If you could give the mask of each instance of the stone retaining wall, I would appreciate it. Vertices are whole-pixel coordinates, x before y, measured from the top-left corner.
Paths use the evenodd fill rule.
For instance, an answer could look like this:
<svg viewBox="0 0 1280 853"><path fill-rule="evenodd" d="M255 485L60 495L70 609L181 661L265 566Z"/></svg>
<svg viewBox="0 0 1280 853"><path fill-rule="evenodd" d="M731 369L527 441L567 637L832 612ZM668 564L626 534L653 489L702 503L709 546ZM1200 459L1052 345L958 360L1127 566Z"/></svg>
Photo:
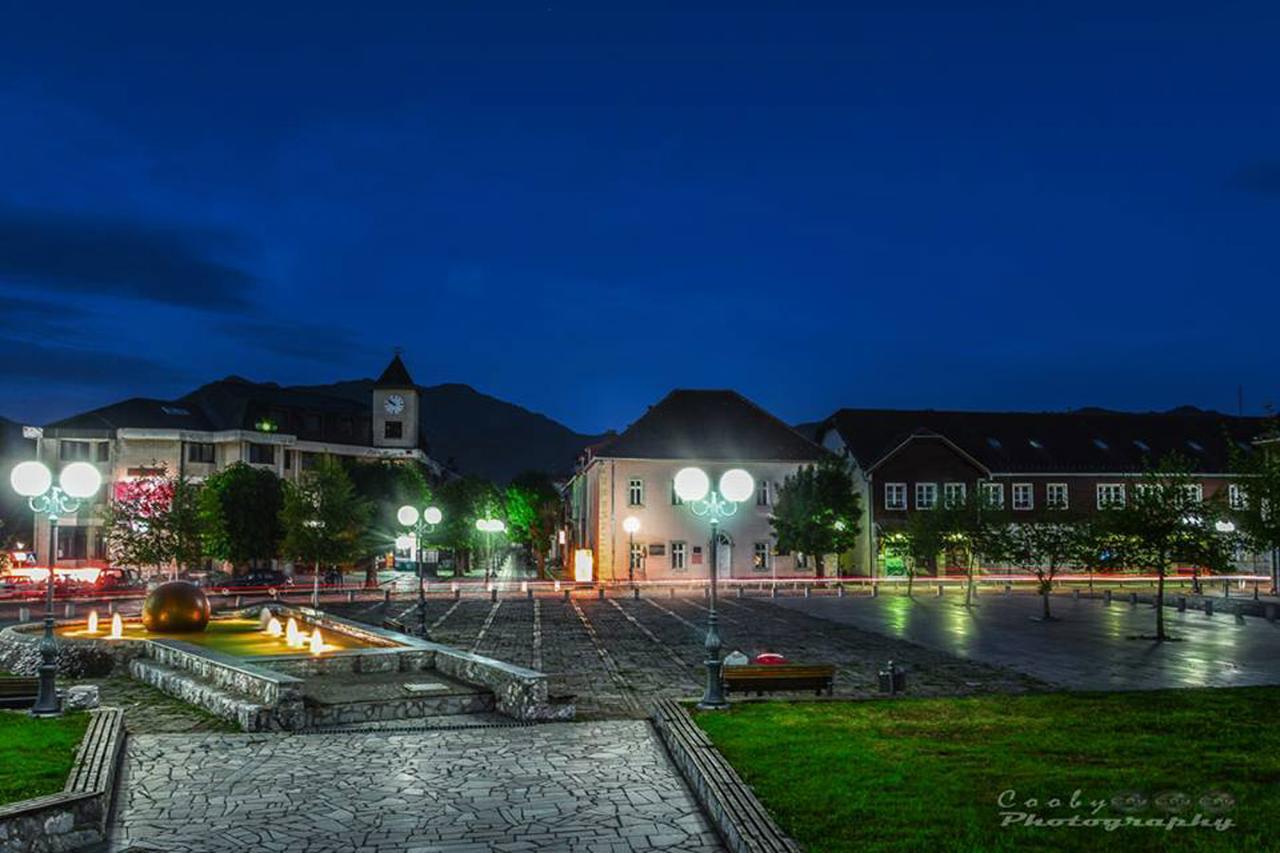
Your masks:
<svg viewBox="0 0 1280 853"><path fill-rule="evenodd" d="M57 663L59 676L68 677L98 677L127 672L130 659L142 654L144 643L139 641L88 639L57 637ZM0 629L0 669L18 675L36 675L41 661L38 645L43 631L43 623L25 623Z"/></svg>
<svg viewBox="0 0 1280 853"><path fill-rule="evenodd" d="M0 853L44 853L48 851L70 851L101 843L105 837L107 820L125 738L122 714L119 709L107 708L91 712L95 716L86 732L64 790L59 793L0 806Z"/></svg>

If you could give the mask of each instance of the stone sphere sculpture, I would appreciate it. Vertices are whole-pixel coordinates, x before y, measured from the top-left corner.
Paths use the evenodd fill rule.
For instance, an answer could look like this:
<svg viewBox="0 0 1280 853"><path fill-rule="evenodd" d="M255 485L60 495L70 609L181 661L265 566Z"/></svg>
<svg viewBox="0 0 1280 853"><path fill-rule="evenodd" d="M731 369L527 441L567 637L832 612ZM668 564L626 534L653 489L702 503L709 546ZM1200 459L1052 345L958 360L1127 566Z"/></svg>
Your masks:
<svg viewBox="0 0 1280 853"><path fill-rule="evenodd" d="M187 581L169 581L159 585L148 593L144 602L141 616L144 627L150 632L191 632L204 631L210 619L211 609L208 599L201 588Z"/></svg>

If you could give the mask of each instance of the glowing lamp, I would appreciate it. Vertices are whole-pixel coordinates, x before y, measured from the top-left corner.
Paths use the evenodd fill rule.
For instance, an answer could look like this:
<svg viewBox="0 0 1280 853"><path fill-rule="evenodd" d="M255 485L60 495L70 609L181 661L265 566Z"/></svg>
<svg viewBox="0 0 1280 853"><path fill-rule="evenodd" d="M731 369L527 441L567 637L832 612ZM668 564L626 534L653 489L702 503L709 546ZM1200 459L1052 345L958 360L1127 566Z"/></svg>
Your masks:
<svg viewBox="0 0 1280 853"><path fill-rule="evenodd" d="M755 487L754 480L748 472L740 468L735 468L724 472L719 481L719 492L725 499L737 503L742 503L749 499L754 492Z"/></svg>
<svg viewBox="0 0 1280 853"><path fill-rule="evenodd" d="M634 516L629 516L623 520L623 530L629 534L636 534L640 529L641 525L639 519Z"/></svg>
<svg viewBox="0 0 1280 853"><path fill-rule="evenodd" d="M710 481L707 474L701 469L694 467L686 467L677 472L674 481L674 486L677 496L683 501L690 502L702 500L710 490Z"/></svg>
<svg viewBox="0 0 1280 853"><path fill-rule="evenodd" d="M593 578L593 552L589 549L579 549L575 551L574 562L575 581L582 583L590 583Z"/></svg>
<svg viewBox="0 0 1280 853"><path fill-rule="evenodd" d="M17 464L12 470L10 480L12 488L20 495L24 497L34 497L45 494L52 485L52 474L46 466L36 461L28 461Z"/></svg>
<svg viewBox="0 0 1280 853"><path fill-rule="evenodd" d="M68 495L74 498L88 498L92 496L99 490L102 481L101 474L95 466L87 462L81 462L70 463L62 471L59 478L60 487Z"/></svg>
<svg viewBox="0 0 1280 853"><path fill-rule="evenodd" d="M434 506L429 506L423 511L422 516L427 523L433 525L439 524L442 519L442 513L440 509Z"/></svg>
<svg viewBox="0 0 1280 853"><path fill-rule="evenodd" d="M506 531L505 523L501 519L496 519L492 521L491 531L497 533L502 533Z"/></svg>
<svg viewBox="0 0 1280 853"><path fill-rule="evenodd" d="M489 532L489 519L477 519L475 523L475 528L483 532Z"/></svg>
<svg viewBox="0 0 1280 853"><path fill-rule="evenodd" d="M416 525L419 519L419 512L414 506L406 505L399 508L397 515L398 522L403 526L409 527Z"/></svg>

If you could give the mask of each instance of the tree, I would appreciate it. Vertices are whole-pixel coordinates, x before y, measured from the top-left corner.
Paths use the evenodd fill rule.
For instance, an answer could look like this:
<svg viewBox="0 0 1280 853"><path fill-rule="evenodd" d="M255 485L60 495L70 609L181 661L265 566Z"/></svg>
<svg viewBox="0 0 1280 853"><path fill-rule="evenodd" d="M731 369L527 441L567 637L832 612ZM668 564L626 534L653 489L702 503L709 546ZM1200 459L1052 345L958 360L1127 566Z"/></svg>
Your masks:
<svg viewBox="0 0 1280 853"><path fill-rule="evenodd" d="M886 536L886 542L899 550L903 556L908 579L907 595L912 597L914 578L920 565L934 566L939 555L948 548L950 532L947 513L931 511L917 511L909 515L904 526Z"/></svg>
<svg viewBox="0 0 1280 853"><path fill-rule="evenodd" d="M1156 571L1157 577L1155 641L1162 642L1168 639L1164 627L1164 590L1167 573L1176 562L1183 562L1212 571L1225 571L1230 567L1235 538L1217 528L1217 522L1222 520L1222 511L1217 502L1204 500L1198 484L1192 479L1190 461L1175 452L1163 458L1155 466L1149 467L1124 500L1102 508L1098 530L1106 536L1105 547L1114 549L1121 563L1130 568Z"/></svg>
<svg viewBox="0 0 1280 853"><path fill-rule="evenodd" d="M430 469L418 462L379 462L356 462L349 465L347 471L357 493L370 506L370 516L366 527L364 553L371 556L366 563L366 586L372 587L377 585L378 554L385 553L402 529L396 517L400 506L412 505L420 511L438 500L438 495L432 485Z"/></svg>
<svg viewBox="0 0 1280 853"><path fill-rule="evenodd" d="M1004 558L1005 541L1002 535L1008 524L1006 513L981 491L978 495L952 500L940 507L924 511L935 516L934 523L946 549L951 548L962 549L965 555L966 587L965 606L973 606L977 570L982 560L998 561Z"/></svg>
<svg viewBox="0 0 1280 853"><path fill-rule="evenodd" d="M293 560L311 563L318 576L321 566L330 567L355 561L365 553L367 524L371 515L371 505L359 495L343 464L333 456L325 455L318 460L314 468L302 474L297 482L284 484L282 505L280 512L280 526L283 536L280 548L282 555Z"/></svg>
<svg viewBox="0 0 1280 853"><path fill-rule="evenodd" d="M1265 446L1247 453L1237 448L1234 441L1228 441L1232 451L1231 470L1241 478L1236 485L1239 490L1239 499L1228 507L1228 515L1241 534L1243 544L1255 553L1270 553L1272 568L1272 594L1280 592L1280 512L1272 511L1280 505L1280 451ZM1277 440L1280 436L1273 432L1266 436Z"/></svg>
<svg viewBox="0 0 1280 853"><path fill-rule="evenodd" d="M279 516L283 498L280 480L271 472L238 462L207 477L200 493L198 503L206 553L216 559L227 561L237 568L273 558L277 555L281 534Z"/></svg>
<svg viewBox="0 0 1280 853"><path fill-rule="evenodd" d="M118 482L112 496L102 509L104 540L112 561L132 566L160 568L170 562L172 555L171 541L165 522L173 500L174 484L162 471L159 475Z"/></svg>
<svg viewBox="0 0 1280 853"><path fill-rule="evenodd" d="M538 579L546 578L546 559L555 535L560 516L561 503L559 494L548 476L540 472L532 471L516 476L506 490L506 512L511 539L528 545L536 561Z"/></svg>
<svg viewBox="0 0 1280 853"><path fill-rule="evenodd" d="M171 559L178 570L197 567L204 558L204 547L202 521L199 506L201 487L183 475L173 478L169 510L165 519L165 528Z"/></svg>
<svg viewBox="0 0 1280 853"><path fill-rule="evenodd" d="M1006 561L1032 569L1037 578L1039 592L1042 598L1042 617L1046 622L1054 619L1051 613L1050 600L1054 582L1059 571L1069 566L1078 564L1083 560L1082 545L1088 542L1080 537L1080 517L1068 510L1050 507L1006 527L997 534L1002 540L1000 550Z"/></svg>
<svg viewBox="0 0 1280 853"><path fill-rule="evenodd" d="M477 519L490 518L506 520L502 494L493 483L473 476L468 476L447 482L441 486L438 497L444 518L436 533L437 539L448 547L454 549L459 560L458 574L464 574L469 568L469 557L474 552L489 548L492 544L488 537L493 534L484 534L475 527ZM490 564L486 559L485 576L489 575Z"/></svg>
<svg viewBox="0 0 1280 853"><path fill-rule="evenodd" d="M817 464L804 466L785 478L770 518L779 551L814 555L818 577L824 577L824 558L827 553L838 553L851 549L856 542L862 511L859 495L855 492L852 477L842 460L829 455Z"/></svg>

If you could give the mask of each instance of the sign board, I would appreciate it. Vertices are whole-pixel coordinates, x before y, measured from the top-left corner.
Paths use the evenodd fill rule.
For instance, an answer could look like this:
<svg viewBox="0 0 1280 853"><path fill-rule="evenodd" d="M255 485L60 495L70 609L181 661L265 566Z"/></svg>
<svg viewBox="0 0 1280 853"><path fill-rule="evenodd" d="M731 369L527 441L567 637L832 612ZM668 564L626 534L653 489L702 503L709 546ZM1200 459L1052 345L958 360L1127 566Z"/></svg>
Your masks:
<svg viewBox="0 0 1280 853"><path fill-rule="evenodd" d="M648 547L648 554L651 556L665 556L665 544L650 544Z"/></svg>
<svg viewBox="0 0 1280 853"><path fill-rule="evenodd" d="M24 425L22 428L23 439L33 439L37 440L43 438L43 431L42 427Z"/></svg>

